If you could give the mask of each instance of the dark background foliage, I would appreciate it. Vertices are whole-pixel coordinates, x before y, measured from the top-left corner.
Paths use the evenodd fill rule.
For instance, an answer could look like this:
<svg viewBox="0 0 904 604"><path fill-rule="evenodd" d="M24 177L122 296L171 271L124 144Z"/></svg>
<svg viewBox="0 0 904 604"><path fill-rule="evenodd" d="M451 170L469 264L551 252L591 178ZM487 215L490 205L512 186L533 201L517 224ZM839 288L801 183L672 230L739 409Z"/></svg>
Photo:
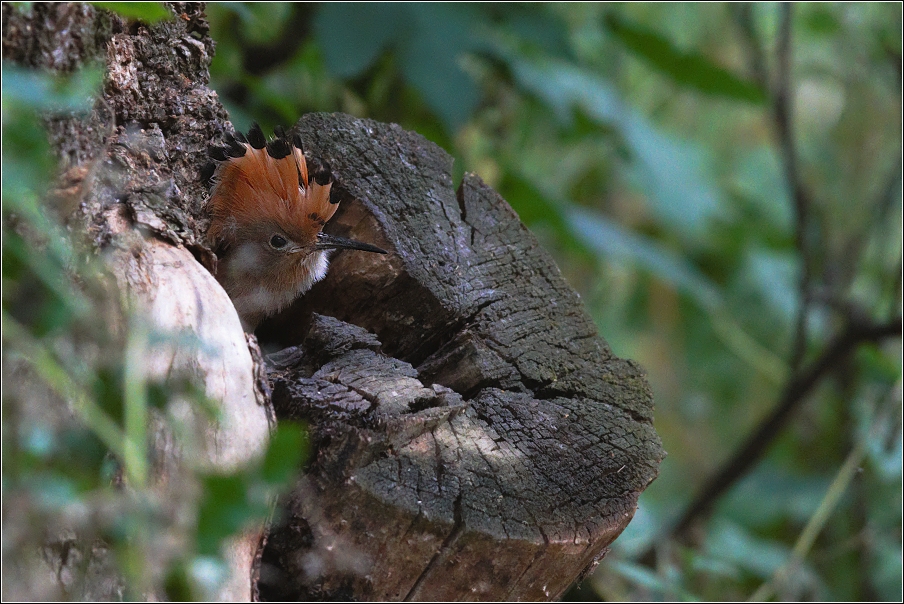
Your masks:
<svg viewBox="0 0 904 604"><path fill-rule="evenodd" d="M656 396L656 427L669 453L658 480L643 494L637 515L598 570L569 597L611 599L753 599L900 600L902 591L901 232L901 7L896 4L705 5L701 4L223 4L207 7L217 52L211 82L240 131L258 120L266 130L293 123L306 111L339 111L402 125L438 143L456 158L455 176L474 171L500 192L552 253L615 352L645 366ZM3 70L4 344L10 315L39 339L67 330L80 315L43 276L51 270L18 251L8 228L10 210L35 220L47 150L28 145L8 153L17 140L35 140L25 106L84 97L53 81ZM46 495L39 478L78 481L40 456L42 441L61 451L67 435L20 432L14 439L4 427L4 498L16 487ZM236 502L232 521L255 514L247 486L286 469L277 466L245 477L207 479L205 492ZM173 568L173 585L195 576L222 536L200 522L195 557ZM40 290L48 305L23 316L15 300L24 283ZM98 486L91 482L65 491L77 499Z"/></svg>

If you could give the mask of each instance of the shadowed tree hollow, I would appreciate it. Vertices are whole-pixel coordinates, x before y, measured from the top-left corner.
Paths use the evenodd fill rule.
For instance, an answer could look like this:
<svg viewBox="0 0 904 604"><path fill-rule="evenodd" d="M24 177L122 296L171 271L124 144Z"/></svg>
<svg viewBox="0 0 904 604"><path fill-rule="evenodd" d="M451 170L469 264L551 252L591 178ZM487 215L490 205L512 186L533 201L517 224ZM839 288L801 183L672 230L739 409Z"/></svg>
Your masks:
<svg viewBox="0 0 904 604"><path fill-rule="evenodd" d="M328 275L292 307L261 325L257 334L265 349L287 349L268 357L266 385L260 382L260 363L246 373L248 397L220 401L225 411L246 407L259 431L264 401L272 404L277 418L307 421L314 451L306 471L278 504L281 510L256 556L235 558L237 576L251 577L250 595L264 599L554 599L597 563L633 516L639 495L656 476L663 452L653 426L652 397L641 368L614 355L549 256L500 196L471 173L454 186L451 156L422 137L394 126L337 114L304 115L295 126L308 152L329 161L339 178L343 202L325 231L372 243L390 251L388 257L343 251L334 255ZM99 249L129 249L112 257L114 273L139 296L159 300L161 283L187 283L187 291L166 291L175 306L195 305L183 324L203 337L210 313L229 314L209 301L225 295L199 262L212 266L204 241L206 191L197 177L208 147L232 129L215 94L205 86L212 48L200 6L175 4L176 19L146 27L82 5L35 5L29 16L4 6L4 56L21 64L65 70L98 58L107 65L103 99L91 117L50 121L48 130L64 162L64 180L81 190L81 224ZM238 421L222 437L241 460L257 453ZM217 325L237 341L243 338L236 316ZM146 262L163 252L176 259L154 263L150 279ZM68 65L53 63L65 47ZM252 339L250 359L261 359Z"/></svg>

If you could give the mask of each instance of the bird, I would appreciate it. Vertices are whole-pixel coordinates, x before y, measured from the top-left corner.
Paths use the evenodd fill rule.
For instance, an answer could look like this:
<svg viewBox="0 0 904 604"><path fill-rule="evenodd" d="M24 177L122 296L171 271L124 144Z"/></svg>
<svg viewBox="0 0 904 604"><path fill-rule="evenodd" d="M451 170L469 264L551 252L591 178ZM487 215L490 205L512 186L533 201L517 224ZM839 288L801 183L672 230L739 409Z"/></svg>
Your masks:
<svg viewBox="0 0 904 604"><path fill-rule="evenodd" d="M324 233L322 229L337 210L339 200L333 188L335 177L328 162L305 154L299 134L295 132L290 138L280 126L274 129L274 138L268 141L259 125L254 123L246 136L239 132L226 134L224 146L211 146L208 153L211 160L202 170L201 176L212 188L207 206L211 219L206 234L207 243L217 256L215 276L233 302L245 331L252 332L261 321L285 308L327 274L330 252L336 249L349 249L384 254L388 252L373 245Z"/></svg>

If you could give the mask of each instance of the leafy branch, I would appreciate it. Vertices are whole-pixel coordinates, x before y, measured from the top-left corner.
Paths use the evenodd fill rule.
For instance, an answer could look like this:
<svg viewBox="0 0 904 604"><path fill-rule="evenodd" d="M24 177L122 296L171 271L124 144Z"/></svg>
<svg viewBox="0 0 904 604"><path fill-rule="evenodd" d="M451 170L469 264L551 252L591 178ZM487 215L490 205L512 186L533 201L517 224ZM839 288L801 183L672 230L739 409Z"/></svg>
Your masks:
<svg viewBox="0 0 904 604"><path fill-rule="evenodd" d="M819 383L845 362L859 346L901 336L902 320L894 308L889 321L875 322L853 303L839 303L844 311L844 326L811 363L804 365L809 337L807 327L813 304L817 299L813 284L814 254L819 249L814 240L812 219L813 195L802 182L795 141L792 105L791 58L792 6L784 3L781 8L776 55L775 83L770 87L765 57L759 44L749 5L742 5L733 11L733 15L747 45L754 79L762 86L771 90L771 112L783 164L784 176L792 199L795 221L795 245L801 260L801 272L799 284L800 302L795 321L795 331L789 361L790 373L773 408L714 475L707 481L670 530L667 536L680 540L687 540L692 525L711 513L717 501L762 458L793 415ZM895 165L876 205L876 218L883 217L900 187L900 165ZM640 558L643 563L653 564L655 552L650 547ZM830 302L838 302L838 295L829 295ZM858 247L861 252L864 245L860 241Z"/></svg>

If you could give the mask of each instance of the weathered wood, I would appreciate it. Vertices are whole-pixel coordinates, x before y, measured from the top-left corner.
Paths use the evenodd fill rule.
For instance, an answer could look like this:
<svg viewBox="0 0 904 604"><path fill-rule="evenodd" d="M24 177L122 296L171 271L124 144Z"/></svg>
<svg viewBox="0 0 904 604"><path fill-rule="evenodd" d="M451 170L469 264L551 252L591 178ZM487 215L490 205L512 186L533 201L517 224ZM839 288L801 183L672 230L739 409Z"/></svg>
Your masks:
<svg viewBox="0 0 904 604"><path fill-rule="evenodd" d="M286 504L285 523L271 530L259 581L264 597L387 599L549 599L560 595L579 574L593 565L632 517L638 495L655 476L663 454L652 426L652 396L638 366L614 357L551 260L502 199L475 176L467 174L456 192L451 177L451 158L433 144L401 128L340 115L310 115L297 125L309 150L328 159L342 178L347 198L327 230L392 249L390 257L344 252L335 255L328 277L294 307L258 331L269 345L301 345L296 354L283 354L271 377L281 417L308 419L317 453ZM188 328L210 329L210 313L224 315L221 340L234 348L243 339L216 283L204 275L193 258L210 259L203 245L205 191L197 177L207 146L226 130L226 114L206 82L213 47L199 6L173 3L179 18L146 28L86 5L35 5L29 13L3 4L3 57L25 64L67 71L99 57L107 63L104 99L90 117L49 119L48 129L66 170L60 185L79 204L73 229L84 228L98 249L112 249L123 282L163 314L162 283L179 283ZM235 448L221 461L228 468L258 452L260 431L263 408L250 400L241 409L257 419L242 425L227 421ZM257 380L248 350L236 350L236 365L224 364L220 371ZM254 587L245 582L220 596L241 599ZM215 367L207 365L205 382L216 383ZM226 395L229 410L245 395ZM253 382L235 391L261 393Z"/></svg>
<svg viewBox="0 0 904 604"><path fill-rule="evenodd" d="M548 599L558 597L583 572L596 564L633 515L639 493L655 478L663 453L653 427L651 394L639 366L614 356L551 260L507 204L475 175L466 174L456 193L451 179L451 157L430 142L401 128L337 114L306 115L297 126L308 150L327 159L339 174L347 198L327 229L393 250L389 257L342 252L334 258L328 277L288 311L259 330L264 341L302 345L291 367L282 366L271 374L278 417L310 421L317 459L287 502L287 521L271 533L262 579L263 597L449 600L470 599Z"/></svg>

